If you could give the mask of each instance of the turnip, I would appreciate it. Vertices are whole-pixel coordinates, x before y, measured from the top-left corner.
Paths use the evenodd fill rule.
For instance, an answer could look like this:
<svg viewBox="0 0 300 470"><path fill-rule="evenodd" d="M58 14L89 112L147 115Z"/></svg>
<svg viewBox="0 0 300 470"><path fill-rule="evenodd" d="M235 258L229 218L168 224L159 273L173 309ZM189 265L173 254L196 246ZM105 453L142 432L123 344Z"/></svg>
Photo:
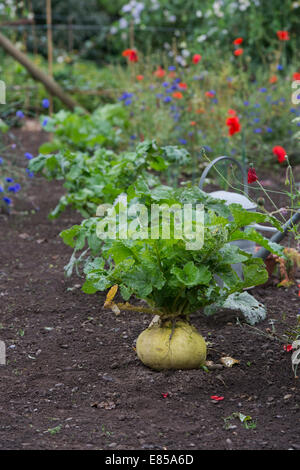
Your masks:
<svg viewBox="0 0 300 470"><path fill-rule="evenodd" d="M201 367L205 363L206 357L206 343L204 339L193 326L186 321L181 320L165 321L160 325L156 323L150 326L139 335L136 344L136 351L139 358L145 365L155 370L170 369L192 369Z"/></svg>

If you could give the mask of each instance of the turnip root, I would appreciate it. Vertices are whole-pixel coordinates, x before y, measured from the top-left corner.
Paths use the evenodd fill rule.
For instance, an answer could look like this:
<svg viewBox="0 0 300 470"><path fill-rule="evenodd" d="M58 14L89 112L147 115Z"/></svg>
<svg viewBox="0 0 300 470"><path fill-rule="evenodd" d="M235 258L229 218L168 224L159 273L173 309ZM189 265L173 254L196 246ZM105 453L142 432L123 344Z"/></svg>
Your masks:
<svg viewBox="0 0 300 470"><path fill-rule="evenodd" d="M151 325L139 335L136 345L136 351L139 358L145 365L155 370L172 369L193 369L198 368L205 364L206 356L206 344L204 339L193 326L186 321L181 320L173 321L166 321L159 325L155 323Z"/></svg>

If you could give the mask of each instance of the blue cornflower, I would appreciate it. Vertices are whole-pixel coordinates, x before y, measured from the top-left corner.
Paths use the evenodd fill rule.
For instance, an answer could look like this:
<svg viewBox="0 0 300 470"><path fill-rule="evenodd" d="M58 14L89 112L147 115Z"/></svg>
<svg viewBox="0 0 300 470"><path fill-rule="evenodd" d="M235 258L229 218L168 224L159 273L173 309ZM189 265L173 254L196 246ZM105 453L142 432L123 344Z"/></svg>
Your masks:
<svg viewBox="0 0 300 470"><path fill-rule="evenodd" d="M227 77L227 79L225 79L229 82L232 82L233 78L231 77Z"/></svg>
<svg viewBox="0 0 300 470"><path fill-rule="evenodd" d="M126 99L124 102L125 106L129 106L132 102L132 100L130 99Z"/></svg>
<svg viewBox="0 0 300 470"><path fill-rule="evenodd" d="M179 138L178 140L182 145L186 145L187 144L187 140L183 138Z"/></svg>
<svg viewBox="0 0 300 470"><path fill-rule="evenodd" d="M176 66L172 65L168 67L168 70L171 71L175 71L176 70Z"/></svg>
<svg viewBox="0 0 300 470"><path fill-rule="evenodd" d="M19 191L21 188L20 184L16 183L18 184L13 185L15 186L10 186L8 187L8 191L15 193Z"/></svg>
<svg viewBox="0 0 300 470"><path fill-rule="evenodd" d="M267 88L263 87L258 90L262 93L263 93L267 92Z"/></svg>
<svg viewBox="0 0 300 470"><path fill-rule="evenodd" d="M283 71L283 67L280 63L278 66L277 64L277 70L281 71L282 69Z"/></svg>
<svg viewBox="0 0 300 470"><path fill-rule="evenodd" d="M253 106L256 108L260 108L262 106L258 103L257 103Z"/></svg>
<svg viewBox="0 0 300 470"><path fill-rule="evenodd" d="M9 177L8 177L4 179L6 180L6 182L10 183L14 181L13 178Z"/></svg>
<svg viewBox="0 0 300 470"><path fill-rule="evenodd" d="M26 170L25 170L29 177L32 178L34 177L34 172L31 172L27 167Z"/></svg>
<svg viewBox="0 0 300 470"><path fill-rule="evenodd" d="M280 97L280 102L284 103L285 101L286 103L286 100L283 96L281 99Z"/></svg>
<svg viewBox="0 0 300 470"><path fill-rule="evenodd" d="M255 118L254 117L253 122L256 123L260 122L260 118Z"/></svg>
<svg viewBox="0 0 300 470"><path fill-rule="evenodd" d="M133 93L124 92L118 99L120 101L122 101L127 100L127 99L132 97L133 95Z"/></svg>
<svg viewBox="0 0 300 470"><path fill-rule="evenodd" d="M7 197L3 197L3 201L8 205L12 204L11 203L11 199Z"/></svg>
<svg viewBox="0 0 300 470"><path fill-rule="evenodd" d="M216 104L218 103L218 99L217 98L213 98L212 101L215 105Z"/></svg>
<svg viewBox="0 0 300 470"><path fill-rule="evenodd" d="M3 187L1 185L0 187L0 193L3 193L4 191Z"/></svg>
<svg viewBox="0 0 300 470"><path fill-rule="evenodd" d="M267 127L266 130L268 133L272 133L273 131L273 129L269 127Z"/></svg>
<svg viewBox="0 0 300 470"><path fill-rule="evenodd" d="M172 98L170 96L166 96L163 100L164 103L168 103L172 101Z"/></svg>
<svg viewBox="0 0 300 470"><path fill-rule="evenodd" d="M16 117L17 117L21 119L25 117L24 113L22 112L24 111L18 110L16 113Z"/></svg>
<svg viewBox="0 0 300 470"><path fill-rule="evenodd" d="M300 127L300 122L297 122L297 126Z"/></svg>
<svg viewBox="0 0 300 470"><path fill-rule="evenodd" d="M244 105L247 106L249 106L249 101L245 100L247 101L244 101Z"/></svg>
<svg viewBox="0 0 300 470"><path fill-rule="evenodd" d="M42 125L44 128L47 124L49 120L48 118L45 118L42 123Z"/></svg>
<svg viewBox="0 0 300 470"><path fill-rule="evenodd" d="M209 146L205 145L203 147L206 151L211 152L212 150L213 149Z"/></svg>
<svg viewBox="0 0 300 470"><path fill-rule="evenodd" d="M162 85L163 87L168 88L169 87L169 83L167 82L163 82Z"/></svg>
<svg viewBox="0 0 300 470"><path fill-rule="evenodd" d="M295 113L298 111L294 108L291 108L290 111L291 113Z"/></svg>
<svg viewBox="0 0 300 470"><path fill-rule="evenodd" d="M213 95L216 95L216 91L214 90L209 90L209 93Z"/></svg>
<svg viewBox="0 0 300 470"><path fill-rule="evenodd" d="M2 164L4 160L2 159L4 158L0 157L0 166Z"/></svg>
<svg viewBox="0 0 300 470"><path fill-rule="evenodd" d="M135 140L137 138L136 135L131 135L130 138L131 140Z"/></svg>
<svg viewBox="0 0 300 470"><path fill-rule="evenodd" d="M176 83L176 84L181 82L181 80L179 77L174 79L174 83Z"/></svg>
<svg viewBox="0 0 300 470"><path fill-rule="evenodd" d="M255 130L254 128L254 133L261 133L262 132L261 128L256 128Z"/></svg>
<svg viewBox="0 0 300 470"><path fill-rule="evenodd" d="M156 96L156 98L160 99L164 97L165 96L161 93L157 93Z"/></svg>
<svg viewBox="0 0 300 470"><path fill-rule="evenodd" d="M43 98L42 103L43 108L47 109L48 107L49 109L50 103L48 99L44 99Z"/></svg>
<svg viewBox="0 0 300 470"><path fill-rule="evenodd" d="M32 154L28 152L27 152L23 155L29 160L30 160L34 158Z"/></svg>

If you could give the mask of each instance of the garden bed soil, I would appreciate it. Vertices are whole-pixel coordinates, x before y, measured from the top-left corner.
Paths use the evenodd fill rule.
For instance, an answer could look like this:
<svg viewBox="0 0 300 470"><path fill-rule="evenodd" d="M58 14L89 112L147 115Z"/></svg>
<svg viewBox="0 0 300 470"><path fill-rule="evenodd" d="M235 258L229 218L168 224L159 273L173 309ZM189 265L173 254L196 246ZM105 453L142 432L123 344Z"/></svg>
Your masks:
<svg viewBox="0 0 300 470"><path fill-rule="evenodd" d="M81 221L81 216L68 210L58 220L50 221L47 216L63 192L61 184L36 177L30 181L26 195L19 195L10 217L0 216L0 339L6 343L7 365L0 365L0 450L38 449L83 450L93 449L108 450L275 450L300 449L300 404L299 379L294 377L291 365L291 353L284 350L283 343L269 336L270 320L274 320L275 332L284 333L290 325L295 327L300 306L297 283L288 289L278 288L272 283L249 291L267 307L267 319L257 325L257 330L233 317L219 316L207 318L200 313L192 318L192 322L209 342L208 359L217 364L222 356L230 356L240 361L232 367L208 371L202 370L152 371L143 365L136 356L135 342L139 334L151 322L149 316L136 313L122 313L118 316L103 307L105 294L87 295L80 290L82 279L75 276L65 280L63 269L72 253L59 236L60 231ZM45 134L38 130L19 130L14 131L19 140L15 151L23 162L24 149L36 155L38 147L45 139ZM238 412L251 417L247 427L241 421ZM217 395L225 398L219 402L210 398Z"/></svg>

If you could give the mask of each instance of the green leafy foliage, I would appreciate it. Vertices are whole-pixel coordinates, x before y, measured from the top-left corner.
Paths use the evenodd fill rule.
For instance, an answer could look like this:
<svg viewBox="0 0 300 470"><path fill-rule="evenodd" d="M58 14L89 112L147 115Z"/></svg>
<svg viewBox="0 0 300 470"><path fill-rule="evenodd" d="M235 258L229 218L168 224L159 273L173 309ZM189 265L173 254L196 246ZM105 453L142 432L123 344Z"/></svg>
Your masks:
<svg viewBox="0 0 300 470"><path fill-rule="evenodd" d="M203 204L204 210L204 243L201 249L187 249L185 237L177 238L171 229L168 240L161 236L157 239L150 238L150 225L147 239L132 238L122 239L118 237L118 229L116 239L102 240L101 249L93 256L88 256L84 263L85 282L82 291L92 294L98 291L103 291L116 284L120 287L121 294L126 302L132 296L145 300L150 307L155 307L162 317L186 316L206 306L225 299L235 292L241 292L246 288L265 283L268 277L263 260L241 250L231 242L238 232L248 234L250 239L254 238L254 229L243 232L239 230L243 225L255 222L274 221L269 216L259 213L249 213L236 204L228 206L215 200L195 186L174 189L159 184L152 192L143 177L129 188L129 208L139 200L150 212L151 204L163 203L170 207L175 203L184 211L184 203ZM86 248L93 248L91 242L91 233L96 230L99 219L93 218L69 229L61 234L65 242L76 250ZM270 251L282 252L280 247L271 243L266 239L262 240ZM243 275L241 279L231 265L235 263L242 263ZM192 223L194 227L195 221L193 212ZM228 211L231 217L227 219ZM175 219L170 217L172 223Z"/></svg>

